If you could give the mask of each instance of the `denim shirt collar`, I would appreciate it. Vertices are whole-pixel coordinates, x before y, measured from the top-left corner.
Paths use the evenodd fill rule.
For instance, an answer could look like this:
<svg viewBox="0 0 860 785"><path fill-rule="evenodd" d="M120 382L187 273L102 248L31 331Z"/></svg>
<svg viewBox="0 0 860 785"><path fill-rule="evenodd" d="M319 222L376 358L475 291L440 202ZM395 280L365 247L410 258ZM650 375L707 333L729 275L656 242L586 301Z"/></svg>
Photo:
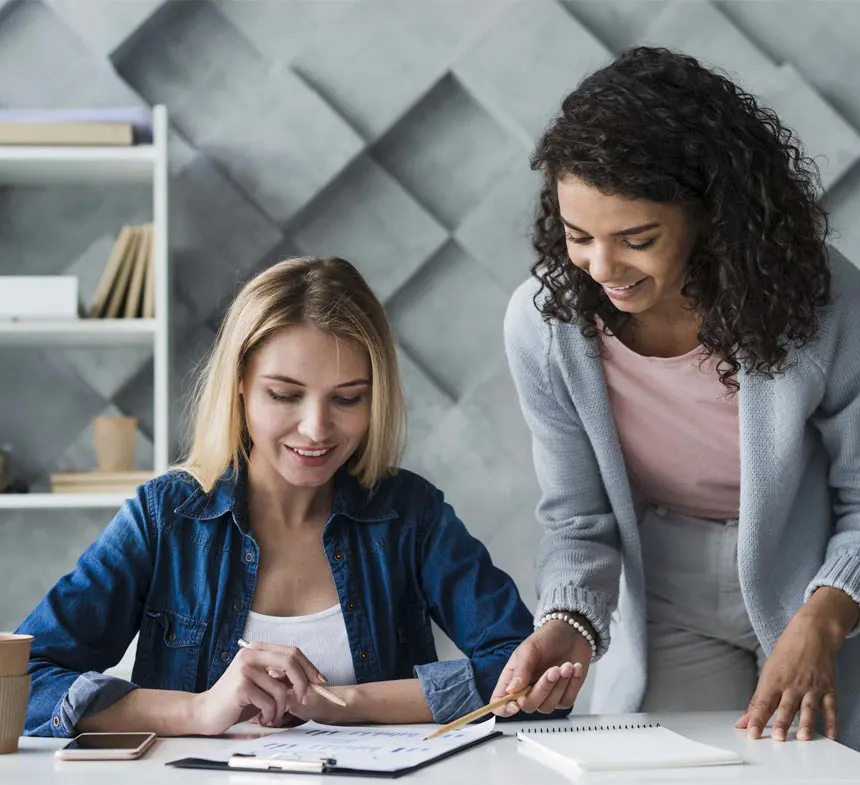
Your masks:
<svg viewBox="0 0 860 785"><path fill-rule="evenodd" d="M208 494L198 487L192 496L174 510L175 514L201 521L210 521L231 513L237 521L244 521L247 508L247 467L243 460L236 471L229 467ZM371 522L395 519L399 517L391 504L390 493L378 492L364 486L344 466L335 473L331 517L339 514L358 522Z"/></svg>

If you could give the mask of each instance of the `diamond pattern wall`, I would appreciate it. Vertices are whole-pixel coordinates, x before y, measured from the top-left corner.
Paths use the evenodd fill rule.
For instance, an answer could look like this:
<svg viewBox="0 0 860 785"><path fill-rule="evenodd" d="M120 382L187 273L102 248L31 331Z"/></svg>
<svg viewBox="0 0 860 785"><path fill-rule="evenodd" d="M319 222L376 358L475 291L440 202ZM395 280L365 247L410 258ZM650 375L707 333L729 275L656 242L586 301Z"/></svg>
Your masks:
<svg viewBox="0 0 860 785"><path fill-rule="evenodd" d="M681 48L731 72L793 124L822 168L825 197L844 253L860 259L860 96L856 89L860 4L836 2L603 0L464 0L453 2L366 0L0 0L0 107L62 107L166 103L171 121L172 383L174 453L179 448L188 375L210 345L220 316L242 280L282 256L299 253L344 255L356 262L386 304L397 333L410 414L407 464L437 482L468 524L533 601L531 563L538 533L532 514L538 491L531 469L529 439L503 359L501 320L508 295L528 275L530 218L538 181L527 163L531 145L564 96L584 74L628 45L649 41ZM0 350L0 443L13 443L20 471L37 488L54 469L90 466L89 421L96 414L121 411L140 419L140 461L150 456L152 365L146 352ZM146 189L44 189L0 189L0 273L73 271L91 293L118 225L148 220L151 208ZM0 629L14 626L106 521L105 511L42 512L0 513L1 567L17 590L0 604Z"/></svg>

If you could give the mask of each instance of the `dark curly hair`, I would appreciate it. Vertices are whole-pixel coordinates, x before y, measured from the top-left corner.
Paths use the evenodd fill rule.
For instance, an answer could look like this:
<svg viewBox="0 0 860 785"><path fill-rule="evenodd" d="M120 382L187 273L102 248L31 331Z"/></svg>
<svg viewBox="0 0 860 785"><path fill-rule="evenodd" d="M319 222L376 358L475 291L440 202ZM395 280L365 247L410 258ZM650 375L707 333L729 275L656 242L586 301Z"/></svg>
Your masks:
<svg viewBox="0 0 860 785"><path fill-rule="evenodd" d="M818 330L818 308L830 302L830 272L825 244L828 230L827 215L817 201L820 185L817 167L776 115L727 78L703 67L696 59L661 48L639 47L626 50L612 63L586 77L563 102L560 114L551 122L532 155L531 167L545 173L532 240L538 258L530 271L543 283L535 302L545 317L578 324L587 338L598 338L597 318L616 336L632 316L616 309L598 284L569 261L555 184L560 177L573 176L606 193L689 207L701 227L689 260L683 292L701 319L699 338L708 357L717 356L721 383L736 392L738 369L770 377L786 368L790 348L810 341Z"/></svg>

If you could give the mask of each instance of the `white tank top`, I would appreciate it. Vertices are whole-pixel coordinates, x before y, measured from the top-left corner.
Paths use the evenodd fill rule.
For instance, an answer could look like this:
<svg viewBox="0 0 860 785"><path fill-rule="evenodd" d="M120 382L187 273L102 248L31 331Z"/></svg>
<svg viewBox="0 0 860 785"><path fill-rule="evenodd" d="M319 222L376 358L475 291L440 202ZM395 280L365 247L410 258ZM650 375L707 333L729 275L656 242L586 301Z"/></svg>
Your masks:
<svg viewBox="0 0 860 785"><path fill-rule="evenodd" d="M327 679L327 684L334 686L353 685L356 681L352 656L341 606L339 604L329 609L318 613L303 616L283 617L265 615L250 611L245 625L243 637L247 640L295 647L301 650L310 661Z"/></svg>

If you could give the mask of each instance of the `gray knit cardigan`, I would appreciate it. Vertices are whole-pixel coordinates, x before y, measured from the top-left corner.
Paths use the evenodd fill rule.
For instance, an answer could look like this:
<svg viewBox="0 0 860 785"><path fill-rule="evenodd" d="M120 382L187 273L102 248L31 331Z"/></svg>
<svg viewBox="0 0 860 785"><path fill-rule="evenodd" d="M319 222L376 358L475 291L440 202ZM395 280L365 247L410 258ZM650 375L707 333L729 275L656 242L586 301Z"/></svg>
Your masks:
<svg viewBox="0 0 860 785"><path fill-rule="evenodd" d="M544 319L533 301L540 285L532 278L517 289L509 304L504 323L507 356L532 441L534 463L542 494L536 514L544 530L536 563L538 603L536 618L553 609L576 611L589 618L599 636L601 661L593 670L592 712L636 712L646 688L644 579L638 527L643 506L630 487L610 407L601 362L578 326ZM811 344L792 352L793 367L771 379L739 374L740 461L741 465L738 566L741 586L752 625L765 652L769 653L795 612L818 586L835 586L860 601L860 271L833 248L828 248L833 275L834 304L822 310L819 335ZM840 740L860 750L860 639L850 635L838 657Z"/></svg>

